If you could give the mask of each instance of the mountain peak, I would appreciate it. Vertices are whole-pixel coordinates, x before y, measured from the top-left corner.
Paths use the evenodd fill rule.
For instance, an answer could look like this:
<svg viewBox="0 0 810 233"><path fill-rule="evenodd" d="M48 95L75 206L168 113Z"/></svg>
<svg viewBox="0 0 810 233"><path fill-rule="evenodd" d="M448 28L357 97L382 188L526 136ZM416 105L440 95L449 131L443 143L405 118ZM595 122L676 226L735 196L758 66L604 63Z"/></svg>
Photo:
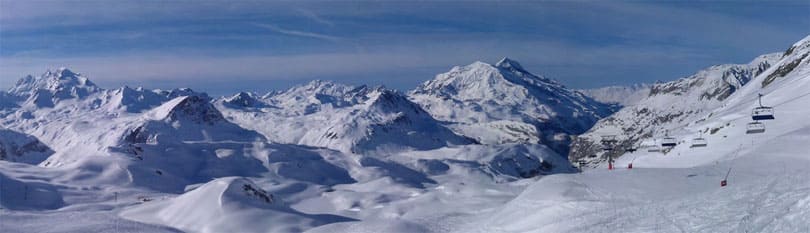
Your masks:
<svg viewBox="0 0 810 233"><path fill-rule="evenodd" d="M810 35L807 36L800 40L795 43L794 44L793 46L810 45Z"/></svg>
<svg viewBox="0 0 810 233"><path fill-rule="evenodd" d="M55 73L59 78L64 79L69 77L73 77L80 76L79 74L73 72L69 69L65 67L59 67Z"/></svg>
<svg viewBox="0 0 810 233"><path fill-rule="evenodd" d="M334 81L316 79L311 81L306 84L295 87L293 88L302 90L319 92L323 91L327 91L328 92L335 89L344 89L349 86L338 83L332 82Z"/></svg>
<svg viewBox="0 0 810 233"><path fill-rule="evenodd" d="M254 93L244 92L240 92L232 96L224 98L223 102L231 106L236 107L249 107L264 106L257 98Z"/></svg>
<svg viewBox="0 0 810 233"><path fill-rule="evenodd" d="M510 69L512 68L518 70L524 70L520 63L507 57L503 57L495 66L497 67L506 69Z"/></svg>
<svg viewBox="0 0 810 233"><path fill-rule="evenodd" d="M341 96L354 89L355 87L330 81L318 80L313 80L306 84L298 85L284 91L269 93L263 98L272 98L274 97L284 99L290 98L297 99L307 98L310 96L322 95L337 96Z"/></svg>
<svg viewBox="0 0 810 233"><path fill-rule="evenodd" d="M76 73L65 67L61 67L54 72L50 70L47 71L39 77L35 77L28 75L22 78L16 83L16 87L11 89L23 89L27 90L28 88L51 89L67 86L77 86L96 87L96 85L89 80L78 73Z"/></svg>
<svg viewBox="0 0 810 233"><path fill-rule="evenodd" d="M152 110L156 119L175 121L182 120L186 120L200 124L207 124L211 125L220 121L224 121L224 118L220 112L211 104L207 98L193 95L187 96L178 97Z"/></svg>
<svg viewBox="0 0 810 233"><path fill-rule="evenodd" d="M53 71L49 70L43 74L37 77L29 75L20 79L16 84L8 90L9 94L25 99L31 97L36 97L34 101L39 106L49 106L56 102L63 99L74 98L83 98L91 94L102 90L89 80L81 75L63 67Z"/></svg>

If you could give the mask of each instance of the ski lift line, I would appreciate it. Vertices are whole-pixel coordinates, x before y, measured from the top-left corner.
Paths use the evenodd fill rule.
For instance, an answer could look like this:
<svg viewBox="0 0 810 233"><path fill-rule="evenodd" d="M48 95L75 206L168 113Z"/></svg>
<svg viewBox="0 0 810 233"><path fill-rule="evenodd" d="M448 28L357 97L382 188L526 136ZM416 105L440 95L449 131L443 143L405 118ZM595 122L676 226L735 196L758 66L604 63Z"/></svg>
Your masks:
<svg viewBox="0 0 810 233"><path fill-rule="evenodd" d="M807 96L810 96L810 92L808 92L793 98L779 103L771 106L771 107L775 107L783 105L797 100L803 98ZM750 115L744 115L729 119L728 122L744 118L750 117Z"/></svg>
<svg viewBox="0 0 810 233"><path fill-rule="evenodd" d="M790 80L782 85L784 86L788 86L788 84L791 84L797 81L802 80L804 79L799 78L798 79L794 79ZM747 102L749 102L749 100L741 101L743 100L739 101L742 103ZM806 93L805 95L810 95L810 93ZM751 99L753 100L753 98L748 98ZM758 98L760 97L755 97ZM779 105L774 105L777 106Z"/></svg>
<svg viewBox="0 0 810 233"><path fill-rule="evenodd" d="M810 95L810 92L803 94L794 98L790 99L786 101L784 101L778 104L774 105L774 107L783 105L784 104L792 102L806 96Z"/></svg>
<svg viewBox="0 0 810 233"><path fill-rule="evenodd" d="M781 106L785 104L790 103L794 101L798 100L807 96L810 96L810 92L808 92L798 96L781 102L771 106L772 108L774 107ZM728 120L729 122L743 118L750 117L750 115L742 115ZM760 98L760 95L759 95L755 98Z"/></svg>

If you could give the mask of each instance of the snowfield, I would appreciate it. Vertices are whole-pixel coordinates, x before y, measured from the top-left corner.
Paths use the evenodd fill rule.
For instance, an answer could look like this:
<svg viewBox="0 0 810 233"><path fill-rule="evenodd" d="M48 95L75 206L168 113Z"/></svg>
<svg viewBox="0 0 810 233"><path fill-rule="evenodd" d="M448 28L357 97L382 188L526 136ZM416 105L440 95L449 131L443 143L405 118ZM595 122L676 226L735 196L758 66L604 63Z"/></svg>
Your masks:
<svg viewBox="0 0 810 233"><path fill-rule="evenodd" d="M615 105L604 104L546 78L529 73L509 58L493 65L480 62L452 69L406 94L382 87L350 86L321 80L268 94L242 93L216 99L190 89L158 90L125 87L109 90L96 86L84 76L63 68L36 77L26 76L0 98L0 232L490 232L810 232L810 107L810 35L780 54L764 55L748 64L713 66L690 77L616 94L633 98L629 105L611 116ZM764 133L745 133L760 94L764 105L774 107L774 120L763 121ZM621 145L611 154L616 169L608 170L607 154L598 146L600 136L617 133ZM598 99L624 99L599 90L589 93ZM582 171L572 166L568 158L588 160ZM676 146L660 148L663 136L676 138ZM691 139L705 137L708 145L695 148Z"/></svg>

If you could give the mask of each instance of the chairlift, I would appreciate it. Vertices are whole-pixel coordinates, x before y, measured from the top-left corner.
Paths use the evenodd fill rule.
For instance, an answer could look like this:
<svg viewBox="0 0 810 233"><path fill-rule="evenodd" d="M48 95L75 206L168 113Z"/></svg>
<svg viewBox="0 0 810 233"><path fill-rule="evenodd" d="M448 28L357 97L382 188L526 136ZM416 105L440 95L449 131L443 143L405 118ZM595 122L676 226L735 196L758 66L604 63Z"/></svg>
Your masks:
<svg viewBox="0 0 810 233"><path fill-rule="evenodd" d="M753 109L752 114L752 119L755 120L771 120L775 119L773 115L774 111L773 108L769 107L757 107Z"/></svg>
<svg viewBox="0 0 810 233"><path fill-rule="evenodd" d="M699 138L695 138L692 140L691 147L706 147L707 145L708 144L706 139L701 137L697 137Z"/></svg>
<svg viewBox="0 0 810 233"><path fill-rule="evenodd" d="M672 137L664 137L662 140L661 146L664 147L673 147L677 145L677 139L676 139Z"/></svg>
<svg viewBox="0 0 810 233"><path fill-rule="evenodd" d="M750 134L763 133L765 132L765 126L763 123L756 121L755 121L747 124L746 130L746 134Z"/></svg>
<svg viewBox="0 0 810 233"><path fill-rule="evenodd" d="M775 119L773 115L774 111L772 107L763 106L762 104L761 97L764 95L760 94L759 95L759 107L754 108L752 111L752 118L754 121L765 120L771 120Z"/></svg>

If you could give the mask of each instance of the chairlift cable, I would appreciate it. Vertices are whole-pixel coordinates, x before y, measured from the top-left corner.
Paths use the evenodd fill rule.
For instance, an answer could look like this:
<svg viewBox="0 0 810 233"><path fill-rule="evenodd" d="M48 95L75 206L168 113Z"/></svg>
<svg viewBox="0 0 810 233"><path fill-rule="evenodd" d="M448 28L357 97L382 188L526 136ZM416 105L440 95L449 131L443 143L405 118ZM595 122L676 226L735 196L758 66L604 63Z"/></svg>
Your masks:
<svg viewBox="0 0 810 233"><path fill-rule="evenodd" d="M775 107L783 105L789 103L807 96L810 96L810 92L808 92L793 98L787 100L774 105L771 107ZM750 117L749 115L742 115L744 116L740 116L733 118L732 118L726 122L730 122L739 119L743 118Z"/></svg>
<svg viewBox="0 0 810 233"><path fill-rule="evenodd" d="M729 167L729 168L726 175L725 174L724 180L728 180L727 179L732 169L732 167Z"/></svg>

